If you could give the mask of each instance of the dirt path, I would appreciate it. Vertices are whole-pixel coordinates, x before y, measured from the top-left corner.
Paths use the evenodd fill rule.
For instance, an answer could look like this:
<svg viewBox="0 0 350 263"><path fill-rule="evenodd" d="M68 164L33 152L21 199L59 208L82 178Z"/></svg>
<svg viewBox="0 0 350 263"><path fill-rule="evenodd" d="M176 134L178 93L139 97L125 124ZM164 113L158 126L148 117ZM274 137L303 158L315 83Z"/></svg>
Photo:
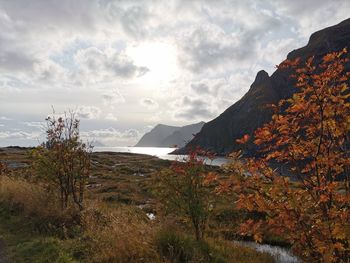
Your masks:
<svg viewBox="0 0 350 263"><path fill-rule="evenodd" d="M0 240L0 263L9 263L9 262L5 254L5 245L3 240Z"/></svg>

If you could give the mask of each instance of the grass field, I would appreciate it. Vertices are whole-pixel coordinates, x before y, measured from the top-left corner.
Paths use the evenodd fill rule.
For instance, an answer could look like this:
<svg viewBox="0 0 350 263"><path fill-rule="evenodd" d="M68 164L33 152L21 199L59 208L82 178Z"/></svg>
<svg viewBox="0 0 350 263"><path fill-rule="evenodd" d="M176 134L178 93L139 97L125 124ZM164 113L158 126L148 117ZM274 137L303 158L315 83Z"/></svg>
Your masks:
<svg viewBox="0 0 350 263"><path fill-rule="evenodd" d="M160 210L159 201L154 193L154 175L167 166L172 162L145 155L122 153L98 152L92 154L92 172L86 186L86 209L77 223L74 210L60 213L56 202L45 194L44 190L24 179L30 176L30 159L28 153L29 149L17 148L0 148L0 161L6 163L10 170L11 177L6 176L1 179L0 202L0 222L1 238L6 242L6 253L13 262L253 262L274 262L271 256L232 244L229 239L239 238L236 232L238 224L246 215L234 210L231 200L222 198L217 206L206 242L196 242L191 234L191 230L183 222L183 218L166 217ZM155 214L155 219L149 220L147 213ZM277 238L273 237L272 241L281 242Z"/></svg>

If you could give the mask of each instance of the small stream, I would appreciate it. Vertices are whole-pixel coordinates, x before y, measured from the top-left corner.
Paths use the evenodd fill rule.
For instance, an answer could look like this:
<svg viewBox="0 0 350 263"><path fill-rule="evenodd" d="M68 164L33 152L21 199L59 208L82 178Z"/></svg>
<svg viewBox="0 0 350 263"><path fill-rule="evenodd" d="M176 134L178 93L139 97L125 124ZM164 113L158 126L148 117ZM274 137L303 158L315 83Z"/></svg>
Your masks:
<svg viewBox="0 0 350 263"><path fill-rule="evenodd" d="M275 246L264 244L258 244L254 242L244 241L234 241L235 244L242 246L254 248L256 251L260 252L264 252L269 254L272 255L276 262L277 263L302 263L302 261L292 254L292 252L288 249L277 246Z"/></svg>

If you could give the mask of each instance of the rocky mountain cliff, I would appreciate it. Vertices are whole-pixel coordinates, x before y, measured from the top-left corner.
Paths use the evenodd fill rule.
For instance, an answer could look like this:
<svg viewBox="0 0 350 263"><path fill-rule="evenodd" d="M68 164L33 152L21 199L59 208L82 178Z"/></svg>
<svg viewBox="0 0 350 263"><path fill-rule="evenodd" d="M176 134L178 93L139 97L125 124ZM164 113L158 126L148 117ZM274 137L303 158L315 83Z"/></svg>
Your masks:
<svg viewBox="0 0 350 263"><path fill-rule="evenodd" d="M275 103L284 98L290 97L295 91L293 80L289 78L290 72L278 69L270 76L264 71L259 72L249 90L241 99L227 109L219 116L213 120L205 124L200 132L183 148L174 153L185 153L187 149L197 146L217 153L223 155L242 148L244 153L251 155L255 153L256 148L252 143L242 146L236 143L236 139L241 138L244 134L248 134L252 135L255 130L271 119L272 112L265 107L266 104ZM304 60L311 56L315 56L315 62L319 61L326 54L333 51L338 51L346 47L350 47L350 18L338 24L324 29L312 34L307 45L288 54L287 59L294 59L298 57Z"/></svg>
<svg viewBox="0 0 350 263"><path fill-rule="evenodd" d="M135 146L136 147L172 147L175 145L182 147L193 138L193 134L197 134L205 123L200 121L199 123L188 125L181 127L171 126L160 124L156 126L149 132L145 134Z"/></svg>

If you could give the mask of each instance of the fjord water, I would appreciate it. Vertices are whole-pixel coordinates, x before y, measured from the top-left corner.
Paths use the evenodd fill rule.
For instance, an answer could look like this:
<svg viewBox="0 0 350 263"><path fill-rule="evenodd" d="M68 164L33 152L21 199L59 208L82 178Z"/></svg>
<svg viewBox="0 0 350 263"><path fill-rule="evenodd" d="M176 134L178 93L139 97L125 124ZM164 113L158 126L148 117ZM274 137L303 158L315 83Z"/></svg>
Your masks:
<svg viewBox="0 0 350 263"><path fill-rule="evenodd" d="M140 154L144 154L158 157L158 158L166 160L170 160L185 161L187 157L186 155L179 155L169 154L172 152L177 149L175 148L159 147L94 147L94 152L123 152ZM227 163L228 159L224 157L218 157L213 160L209 160L208 158L204 158L205 163L209 165L220 166L226 163Z"/></svg>

